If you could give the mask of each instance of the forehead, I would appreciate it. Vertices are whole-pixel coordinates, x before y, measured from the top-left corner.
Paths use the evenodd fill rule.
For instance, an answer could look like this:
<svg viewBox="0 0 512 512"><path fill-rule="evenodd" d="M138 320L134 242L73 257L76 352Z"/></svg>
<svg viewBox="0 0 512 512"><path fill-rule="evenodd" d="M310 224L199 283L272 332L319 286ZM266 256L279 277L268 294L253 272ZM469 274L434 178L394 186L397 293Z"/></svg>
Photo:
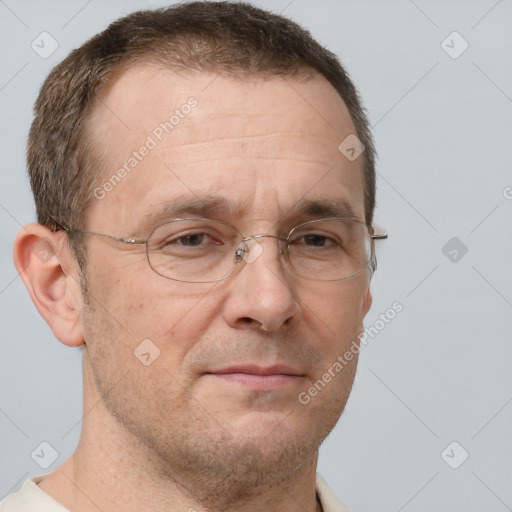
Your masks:
<svg viewBox="0 0 512 512"><path fill-rule="evenodd" d="M315 75L307 80L290 77L256 77L240 79L212 73L178 74L169 70L146 67L137 67L128 70L114 83L107 95L98 102L88 124L92 146L104 172L98 184L102 191L91 201L88 224L99 216L107 223L115 217L117 226L135 227L133 219L142 218L174 198L188 196L197 200L213 196L223 196L240 205L239 213L263 214L263 210L280 215L302 199L350 202L354 211L364 219L362 175L363 157L351 162L338 150L339 143L356 131L347 108L333 87L322 77Z"/></svg>

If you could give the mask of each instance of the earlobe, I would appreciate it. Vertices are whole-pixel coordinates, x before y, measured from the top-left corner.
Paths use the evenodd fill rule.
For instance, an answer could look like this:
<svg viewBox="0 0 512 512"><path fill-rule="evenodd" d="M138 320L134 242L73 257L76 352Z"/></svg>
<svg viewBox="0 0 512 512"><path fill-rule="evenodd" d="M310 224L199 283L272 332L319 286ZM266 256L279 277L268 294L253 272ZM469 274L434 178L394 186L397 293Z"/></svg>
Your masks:
<svg viewBox="0 0 512 512"><path fill-rule="evenodd" d="M81 327L82 299L79 268L68 247L65 238L65 234L61 232L53 232L40 224L29 224L21 229L16 238L14 246L14 263L38 311L49 325L57 339L66 345L77 347L84 343L83 331Z"/></svg>
<svg viewBox="0 0 512 512"><path fill-rule="evenodd" d="M369 286L368 288L365 295L363 299L363 317L366 316L366 315L371 307L372 303L372 296Z"/></svg>

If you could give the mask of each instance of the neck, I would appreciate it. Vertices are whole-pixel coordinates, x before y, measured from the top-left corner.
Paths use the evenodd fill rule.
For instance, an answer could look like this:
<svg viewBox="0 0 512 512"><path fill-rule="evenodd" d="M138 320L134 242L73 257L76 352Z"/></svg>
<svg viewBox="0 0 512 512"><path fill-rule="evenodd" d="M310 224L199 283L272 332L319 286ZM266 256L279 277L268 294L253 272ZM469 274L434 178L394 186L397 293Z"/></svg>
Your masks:
<svg viewBox="0 0 512 512"><path fill-rule="evenodd" d="M223 483L190 471L186 473L169 466L156 453L121 426L111 415L98 395L92 392L95 388L86 379L84 385L84 418L80 442L74 454L58 470L44 478L39 484L40 488L70 510L74 512L107 512L115 508L129 512L147 509L149 504L154 512L193 511L197 512L216 511L229 512L242 509L246 512L296 512L300 511L313 512L321 510L316 500L315 487L317 452L308 457L300 468L286 476L276 480L274 484L254 488L254 492L247 492L247 486L241 485L245 492L237 492L236 483L222 488Z"/></svg>

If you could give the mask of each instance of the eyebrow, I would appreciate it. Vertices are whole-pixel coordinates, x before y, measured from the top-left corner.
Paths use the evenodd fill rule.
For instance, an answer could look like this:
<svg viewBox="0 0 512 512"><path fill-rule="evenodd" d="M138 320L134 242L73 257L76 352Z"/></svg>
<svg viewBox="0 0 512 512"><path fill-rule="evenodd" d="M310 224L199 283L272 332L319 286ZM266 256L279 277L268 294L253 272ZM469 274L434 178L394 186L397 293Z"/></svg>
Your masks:
<svg viewBox="0 0 512 512"><path fill-rule="evenodd" d="M138 227L141 231L153 228L162 222L185 215L196 215L203 218L213 219L217 219L220 213L226 213L232 216L239 216L243 214L243 207L241 207L234 201L221 196L209 196L204 198L188 196L180 196L154 206L143 216Z"/></svg>
<svg viewBox="0 0 512 512"><path fill-rule="evenodd" d="M219 215L239 218L244 216L248 209L247 205L241 205L233 200L220 196L210 196L203 198L188 195L177 197L154 206L144 215L139 224L138 231L143 232L153 228L166 221L188 215L193 215L209 219L219 219ZM286 215L285 218L301 217L318 218L340 217L362 222L361 218L355 213L349 202L344 199L330 200L318 200L300 199Z"/></svg>
<svg viewBox="0 0 512 512"><path fill-rule="evenodd" d="M303 199L297 203L287 216L296 215L303 215L318 218L340 217L361 222L363 221L354 211L350 203L346 199L328 200L309 200Z"/></svg>

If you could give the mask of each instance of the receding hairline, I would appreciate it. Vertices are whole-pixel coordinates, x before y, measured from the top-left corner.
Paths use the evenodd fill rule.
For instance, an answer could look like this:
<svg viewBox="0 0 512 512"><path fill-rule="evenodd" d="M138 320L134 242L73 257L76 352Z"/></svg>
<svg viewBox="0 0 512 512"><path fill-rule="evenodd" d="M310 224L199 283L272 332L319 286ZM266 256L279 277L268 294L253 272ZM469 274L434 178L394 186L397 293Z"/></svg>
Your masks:
<svg viewBox="0 0 512 512"><path fill-rule="evenodd" d="M327 80L347 107L356 133L366 148L362 159L366 222L371 224L375 202L375 151L370 126L356 88L339 59L311 36L309 32L290 19L246 3L209 1L205 2L188 2L160 9L136 11L116 20L71 53L57 65L44 82L37 100L27 148L27 163L39 221L48 226L66 225L79 229L84 228L85 216L93 201L95 184L101 177L101 168L109 155L99 147L91 148L92 137L83 135L93 133L88 121L96 106L124 71L140 62L156 64L180 72L221 70L224 75L240 79L245 76L274 77L279 75L307 79L318 74ZM70 236L80 258L81 236ZM108 131L103 135L108 140Z"/></svg>
<svg viewBox="0 0 512 512"><path fill-rule="evenodd" d="M131 61L119 63L119 69L114 69L107 83L95 93L95 98L89 106L89 110L84 120L82 144L87 148L88 155L86 172L95 173L94 182L90 190L91 194L95 187L106 178L107 174L115 171L115 163L109 160L108 146L102 144L102 139L96 135L97 124L101 110L97 108L104 104L109 111L108 97L115 85L128 73L135 71L143 72L148 70L157 73L162 71L173 73L180 78L190 79L198 76L211 77L212 81L221 76L234 82L242 82L256 80L270 80L280 78L290 78L305 83L315 80L319 80L329 87L336 95L343 105L352 124L352 128L356 130L356 124L344 99L339 92L323 74L314 68L305 65L299 66L288 73L275 73L269 70L255 71L242 69L238 71L227 71L218 66L212 66L206 69L191 69L180 66L175 67L172 60L165 64L161 58L155 59L150 53L145 59L143 55ZM87 216L88 206L84 215ZM361 172L364 173L364 164Z"/></svg>

